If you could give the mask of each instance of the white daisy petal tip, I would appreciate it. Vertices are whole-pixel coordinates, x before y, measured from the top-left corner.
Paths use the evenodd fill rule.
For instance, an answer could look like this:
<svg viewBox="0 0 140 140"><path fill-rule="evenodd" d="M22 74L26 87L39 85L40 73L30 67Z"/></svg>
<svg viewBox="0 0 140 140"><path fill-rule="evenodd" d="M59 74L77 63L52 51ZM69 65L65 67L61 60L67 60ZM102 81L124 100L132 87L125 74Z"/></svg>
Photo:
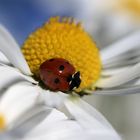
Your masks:
<svg viewBox="0 0 140 140"><path fill-rule="evenodd" d="M9 32L4 26L0 24L0 50L8 59L11 63L25 74L27 75L31 75L32 74L28 65L22 53L21 52L19 45L17 43L13 37Z"/></svg>

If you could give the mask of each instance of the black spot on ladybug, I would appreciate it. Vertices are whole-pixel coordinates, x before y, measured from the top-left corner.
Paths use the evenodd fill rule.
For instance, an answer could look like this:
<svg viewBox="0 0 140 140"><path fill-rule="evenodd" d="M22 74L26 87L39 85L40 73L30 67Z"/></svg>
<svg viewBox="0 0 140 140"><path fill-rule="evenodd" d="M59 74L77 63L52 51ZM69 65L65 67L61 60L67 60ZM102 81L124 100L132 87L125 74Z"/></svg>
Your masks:
<svg viewBox="0 0 140 140"><path fill-rule="evenodd" d="M59 70L63 71L65 67L62 65L60 65L59 68Z"/></svg>
<svg viewBox="0 0 140 140"><path fill-rule="evenodd" d="M60 82L59 78L55 78L54 81L55 84L58 84Z"/></svg>
<svg viewBox="0 0 140 140"><path fill-rule="evenodd" d="M68 61L65 63L70 64Z"/></svg>
<svg viewBox="0 0 140 140"><path fill-rule="evenodd" d="M49 60L50 62L55 60L53 58Z"/></svg>

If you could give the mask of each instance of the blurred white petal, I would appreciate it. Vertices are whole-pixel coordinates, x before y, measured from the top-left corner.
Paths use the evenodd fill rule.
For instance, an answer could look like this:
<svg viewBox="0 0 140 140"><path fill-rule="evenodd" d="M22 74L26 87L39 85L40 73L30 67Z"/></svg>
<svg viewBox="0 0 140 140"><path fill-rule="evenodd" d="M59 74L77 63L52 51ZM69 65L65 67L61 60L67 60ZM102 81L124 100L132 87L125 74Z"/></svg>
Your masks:
<svg viewBox="0 0 140 140"><path fill-rule="evenodd" d="M9 64L10 64L9 60L5 57L3 53L0 52L0 63Z"/></svg>
<svg viewBox="0 0 140 140"><path fill-rule="evenodd" d="M105 69L110 68L116 68L117 70L117 67L123 67L136 64L136 63L140 62L140 57L138 57L138 58L126 60L122 60L112 63L108 65L108 64L104 67Z"/></svg>
<svg viewBox="0 0 140 140"><path fill-rule="evenodd" d="M60 92L55 92L48 90L44 90L40 89L40 92L43 93L41 97L45 100L45 104L50 107L59 108L62 106L63 106L64 102L64 101L69 95L59 91Z"/></svg>
<svg viewBox="0 0 140 140"><path fill-rule="evenodd" d="M10 135L0 134L0 136L1 140L18 140L16 139L11 137Z"/></svg>
<svg viewBox="0 0 140 140"><path fill-rule="evenodd" d="M137 63L140 61L140 56L139 58L140 54L140 47L136 48L135 48L132 50L119 55L118 56L107 61L105 65L103 67L104 69L112 67L116 67L115 68L122 66L126 66Z"/></svg>
<svg viewBox="0 0 140 140"><path fill-rule="evenodd" d="M119 86L132 80L138 77L139 77L140 73L140 63L137 64L131 67L126 70L126 69L123 70L117 74L110 77L105 77L98 80L100 81L97 81L96 86L102 88L110 88L114 87Z"/></svg>
<svg viewBox="0 0 140 140"><path fill-rule="evenodd" d="M114 89L116 88L112 89L108 89L100 90L93 91L93 93L91 94L104 95L122 95L135 94L139 94L140 92L140 85L136 86L134 85L132 85L128 87L121 87ZM89 93L91 93L90 91Z"/></svg>
<svg viewBox="0 0 140 140"><path fill-rule="evenodd" d="M127 66L125 67L112 68L104 69L106 70L103 69L101 73L101 77L104 76L102 77L106 77L109 76L107 77L111 76L116 75L124 71L129 69L130 67L131 69L131 66Z"/></svg>
<svg viewBox="0 0 140 140"><path fill-rule="evenodd" d="M105 131L93 129L93 131L91 131L88 129L83 128L80 124L73 120L68 120L66 116L62 113L54 109L50 112L50 113L44 116L44 118L43 118L42 113L43 115L43 111L38 117L41 116L41 118L36 118L36 117L32 118L32 121L28 121L20 127L23 129L18 128L16 129L26 131L24 134L23 139L20 135L20 140L47 140L78 140L76 139L85 140L91 140L95 139L102 140L102 139L107 140L119 140L119 137L116 137L116 134L112 133L112 131L104 130ZM32 126L33 125L32 129L28 128ZM19 131L17 132L19 135Z"/></svg>
<svg viewBox="0 0 140 140"><path fill-rule="evenodd" d="M107 60L109 60L116 57L116 59L118 55L125 53L125 52L133 49L139 47L140 43L139 41L140 31L138 31L122 39L117 42L113 43L112 45L108 46L101 50L100 55L101 53L101 58L104 65L109 61Z"/></svg>
<svg viewBox="0 0 140 140"><path fill-rule="evenodd" d="M36 86L32 86L34 85L27 83L29 82L21 82L17 84L16 84L10 88L4 93L0 99L0 115L2 115L4 117L6 125L6 129L8 129L16 125L16 122L17 124L20 123L15 121L18 121L16 120L20 118L22 122L22 118L21 116L26 112L33 108L33 107L41 102L42 101L38 100L41 95L38 91ZM31 116L33 115L31 114L30 114Z"/></svg>
<svg viewBox="0 0 140 140"><path fill-rule="evenodd" d="M34 137L44 137L44 136L48 139L52 137L52 138L54 137L55 138L62 137L66 135L70 135L74 134L76 129L80 130L81 129L80 127L75 121L67 120L67 117L62 113L58 111L54 110L48 115L48 116L43 119L42 120L39 124L34 127L33 130L30 131L27 135L28 139L30 137L36 138ZM70 133L67 133L68 132Z"/></svg>
<svg viewBox="0 0 140 140"><path fill-rule="evenodd" d="M112 129L111 125L108 122L100 113L87 103L80 99L80 98L71 97L67 99L64 104L65 104L65 105L73 117L82 125L84 125L82 126L86 128L97 129L101 129L99 128L103 129L105 128Z"/></svg>
<svg viewBox="0 0 140 140"><path fill-rule="evenodd" d="M70 98L65 101L65 105L71 114L78 123L86 129L84 130L90 130L91 132L91 134L97 133L98 135L98 132L105 136L105 135L107 131L108 135L114 135L114 139L118 139L119 140L120 138L112 127L106 119L94 108L87 103L82 100L79 98Z"/></svg>
<svg viewBox="0 0 140 140"><path fill-rule="evenodd" d="M30 69L25 59L24 58L23 54L22 54L19 46L15 40L9 32L1 25L0 26L0 51L3 52L3 53L15 67L19 68L19 70L21 70L24 74L29 75L31 75Z"/></svg>
<svg viewBox="0 0 140 140"><path fill-rule="evenodd" d="M33 83L37 83L34 79L28 76L24 75L19 71L17 69L7 66L1 66L0 64L0 75L1 79L0 90L1 90L8 87L9 86L17 82L21 81L25 81L25 80L30 82Z"/></svg>
<svg viewBox="0 0 140 140"><path fill-rule="evenodd" d="M35 106L34 111L34 115L32 116L27 118L26 121L22 122L22 124L17 127L16 128L6 132L7 133L0 134L0 138L11 138L5 140L17 139L15 140L20 140L24 138L24 139L29 137L33 137L38 139L39 140L37 136L37 135L39 136L43 134L40 132L44 131L43 135L47 134L46 133L45 129L42 128L48 127L45 125L49 125L50 127L50 124L61 121L65 121L67 118L63 113L55 109L51 109L41 105L39 106ZM33 113L33 110L30 110L32 111L25 114L28 115L29 115ZM24 117L23 115L22 117Z"/></svg>

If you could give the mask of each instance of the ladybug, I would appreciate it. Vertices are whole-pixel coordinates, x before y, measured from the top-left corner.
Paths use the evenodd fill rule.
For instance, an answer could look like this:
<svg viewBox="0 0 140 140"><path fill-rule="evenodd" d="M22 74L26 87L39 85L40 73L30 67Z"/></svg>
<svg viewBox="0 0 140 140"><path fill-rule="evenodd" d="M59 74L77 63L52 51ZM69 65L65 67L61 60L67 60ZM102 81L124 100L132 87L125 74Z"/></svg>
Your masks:
<svg viewBox="0 0 140 140"><path fill-rule="evenodd" d="M66 92L71 91L76 88L78 88L81 82L80 76L80 72L76 72L76 71L72 64L71 64L66 60L62 58L55 58L47 60L40 65L39 71L40 77L43 82L48 89L55 91L59 91Z"/></svg>

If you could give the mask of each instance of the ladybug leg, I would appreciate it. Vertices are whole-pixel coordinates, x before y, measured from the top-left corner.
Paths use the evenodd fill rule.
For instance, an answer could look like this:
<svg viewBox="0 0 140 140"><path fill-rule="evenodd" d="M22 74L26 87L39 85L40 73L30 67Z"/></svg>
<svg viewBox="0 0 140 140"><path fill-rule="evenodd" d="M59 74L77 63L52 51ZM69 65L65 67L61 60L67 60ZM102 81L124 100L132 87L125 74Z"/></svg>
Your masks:
<svg viewBox="0 0 140 140"><path fill-rule="evenodd" d="M80 72L75 73L72 77L72 79L70 83L70 90L74 90L72 89L77 88L80 86L81 81L80 76Z"/></svg>

